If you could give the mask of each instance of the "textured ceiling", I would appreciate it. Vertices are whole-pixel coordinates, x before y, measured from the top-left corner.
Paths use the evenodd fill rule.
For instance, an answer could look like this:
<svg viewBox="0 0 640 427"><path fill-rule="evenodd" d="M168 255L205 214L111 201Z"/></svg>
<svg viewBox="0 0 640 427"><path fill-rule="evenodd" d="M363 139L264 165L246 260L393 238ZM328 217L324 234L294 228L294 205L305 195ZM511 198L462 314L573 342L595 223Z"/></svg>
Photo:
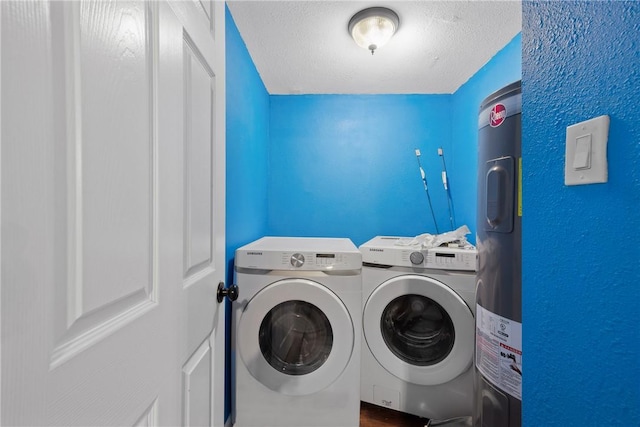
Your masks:
<svg viewBox="0 0 640 427"><path fill-rule="evenodd" d="M437 1L433 0L407 1L317 1L309 0L287 1L259 1L227 0L229 9L268 92L272 94L449 94L454 92L521 31L521 1ZM387 45L377 50L374 55L356 45L346 30L349 20L357 11L374 6L390 7L400 16L399 30Z"/></svg>

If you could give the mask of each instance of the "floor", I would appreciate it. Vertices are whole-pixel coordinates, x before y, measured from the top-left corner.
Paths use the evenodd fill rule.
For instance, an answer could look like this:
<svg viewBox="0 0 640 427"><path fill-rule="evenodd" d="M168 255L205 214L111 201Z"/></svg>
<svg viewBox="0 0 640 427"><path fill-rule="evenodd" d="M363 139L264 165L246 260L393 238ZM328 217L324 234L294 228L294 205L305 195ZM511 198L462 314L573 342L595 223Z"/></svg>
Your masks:
<svg viewBox="0 0 640 427"><path fill-rule="evenodd" d="M360 427L424 427L428 420L426 419L373 405L363 402L361 403L360 420Z"/></svg>

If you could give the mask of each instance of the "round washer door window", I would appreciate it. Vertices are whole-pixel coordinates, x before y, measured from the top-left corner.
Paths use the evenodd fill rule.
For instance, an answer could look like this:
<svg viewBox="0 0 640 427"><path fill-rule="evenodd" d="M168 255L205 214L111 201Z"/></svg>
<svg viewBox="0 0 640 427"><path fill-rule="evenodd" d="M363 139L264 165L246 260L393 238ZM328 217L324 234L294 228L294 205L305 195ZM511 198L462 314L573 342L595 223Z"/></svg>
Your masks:
<svg viewBox="0 0 640 427"><path fill-rule="evenodd" d="M416 275L406 275L393 278L379 285L369 297L363 311L363 323L364 337L369 348L378 362L393 375L405 381L420 385L436 385L450 381L468 369L472 362L475 328L473 314L463 299L454 291L443 283L429 277Z"/></svg>
<svg viewBox="0 0 640 427"><path fill-rule="evenodd" d="M260 291L248 302L238 322L237 343L241 359L253 377L271 390L288 395L305 395L317 392L331 385L343 372L351 358L354 346L354 327L348 311L340 299L327 287L308 279L286 279L272 283Z"/></svg>
<svg viewBox="0 0 640 427"><path fill-rule="evenodd" d="M455 329L450 316L442 306L432 299L422 295L410 294L398 297L391 301L383 311L380 323L380 327L383 338L388 348L400 359L412 365L421 366L430 366L439 363L449 355L455 342Z"/></svg>

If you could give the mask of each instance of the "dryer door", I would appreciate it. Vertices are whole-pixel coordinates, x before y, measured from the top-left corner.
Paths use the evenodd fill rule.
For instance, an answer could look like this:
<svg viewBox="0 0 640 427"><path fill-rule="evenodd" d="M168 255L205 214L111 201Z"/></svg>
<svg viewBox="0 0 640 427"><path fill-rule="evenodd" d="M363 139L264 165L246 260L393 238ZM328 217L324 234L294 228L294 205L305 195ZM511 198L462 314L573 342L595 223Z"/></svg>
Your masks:
<svg viewBox="0 0 640 427"><path fill-rule="evenodd" d="M460 296L445 284L428 277L416 275L405 275L396 277L386 281L376 288L367 300L363 312L363 326L366 343L377 361L392 374L405 381L420 385L436 385L450 381L468 369L472 361L474 346L474 318L471 310Z"/></svg>
<svg viewBox="0 0 640 427"><path fill-rule="evenodd" d="M249 301L238 322L238 347L242 361L254 378L271 390L288 395L305 395L317 392L331 385L342 373L350 360L354 346L354 327L347 308L332 291L318 283L305 279L286 279L271 284L260 291Z"/></svg>

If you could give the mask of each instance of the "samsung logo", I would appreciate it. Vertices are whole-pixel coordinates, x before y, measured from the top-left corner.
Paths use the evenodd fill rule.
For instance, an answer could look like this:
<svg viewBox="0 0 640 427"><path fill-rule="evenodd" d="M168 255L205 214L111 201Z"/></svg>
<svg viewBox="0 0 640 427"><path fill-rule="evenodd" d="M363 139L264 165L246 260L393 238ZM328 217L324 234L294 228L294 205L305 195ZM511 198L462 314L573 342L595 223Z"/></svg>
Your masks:
<svg viewBox="0 0 640 427"><path fill-rule="evenodd" d="M369 248L369 251L372 252L384 252L384 249Z"/></svg>
<svg viewBox="0 0 640 427"><path fill-rule="evenodd" d="M261 252L248 252L245 254L250 255L256 255L261 256L264 254Z"/></svg>

